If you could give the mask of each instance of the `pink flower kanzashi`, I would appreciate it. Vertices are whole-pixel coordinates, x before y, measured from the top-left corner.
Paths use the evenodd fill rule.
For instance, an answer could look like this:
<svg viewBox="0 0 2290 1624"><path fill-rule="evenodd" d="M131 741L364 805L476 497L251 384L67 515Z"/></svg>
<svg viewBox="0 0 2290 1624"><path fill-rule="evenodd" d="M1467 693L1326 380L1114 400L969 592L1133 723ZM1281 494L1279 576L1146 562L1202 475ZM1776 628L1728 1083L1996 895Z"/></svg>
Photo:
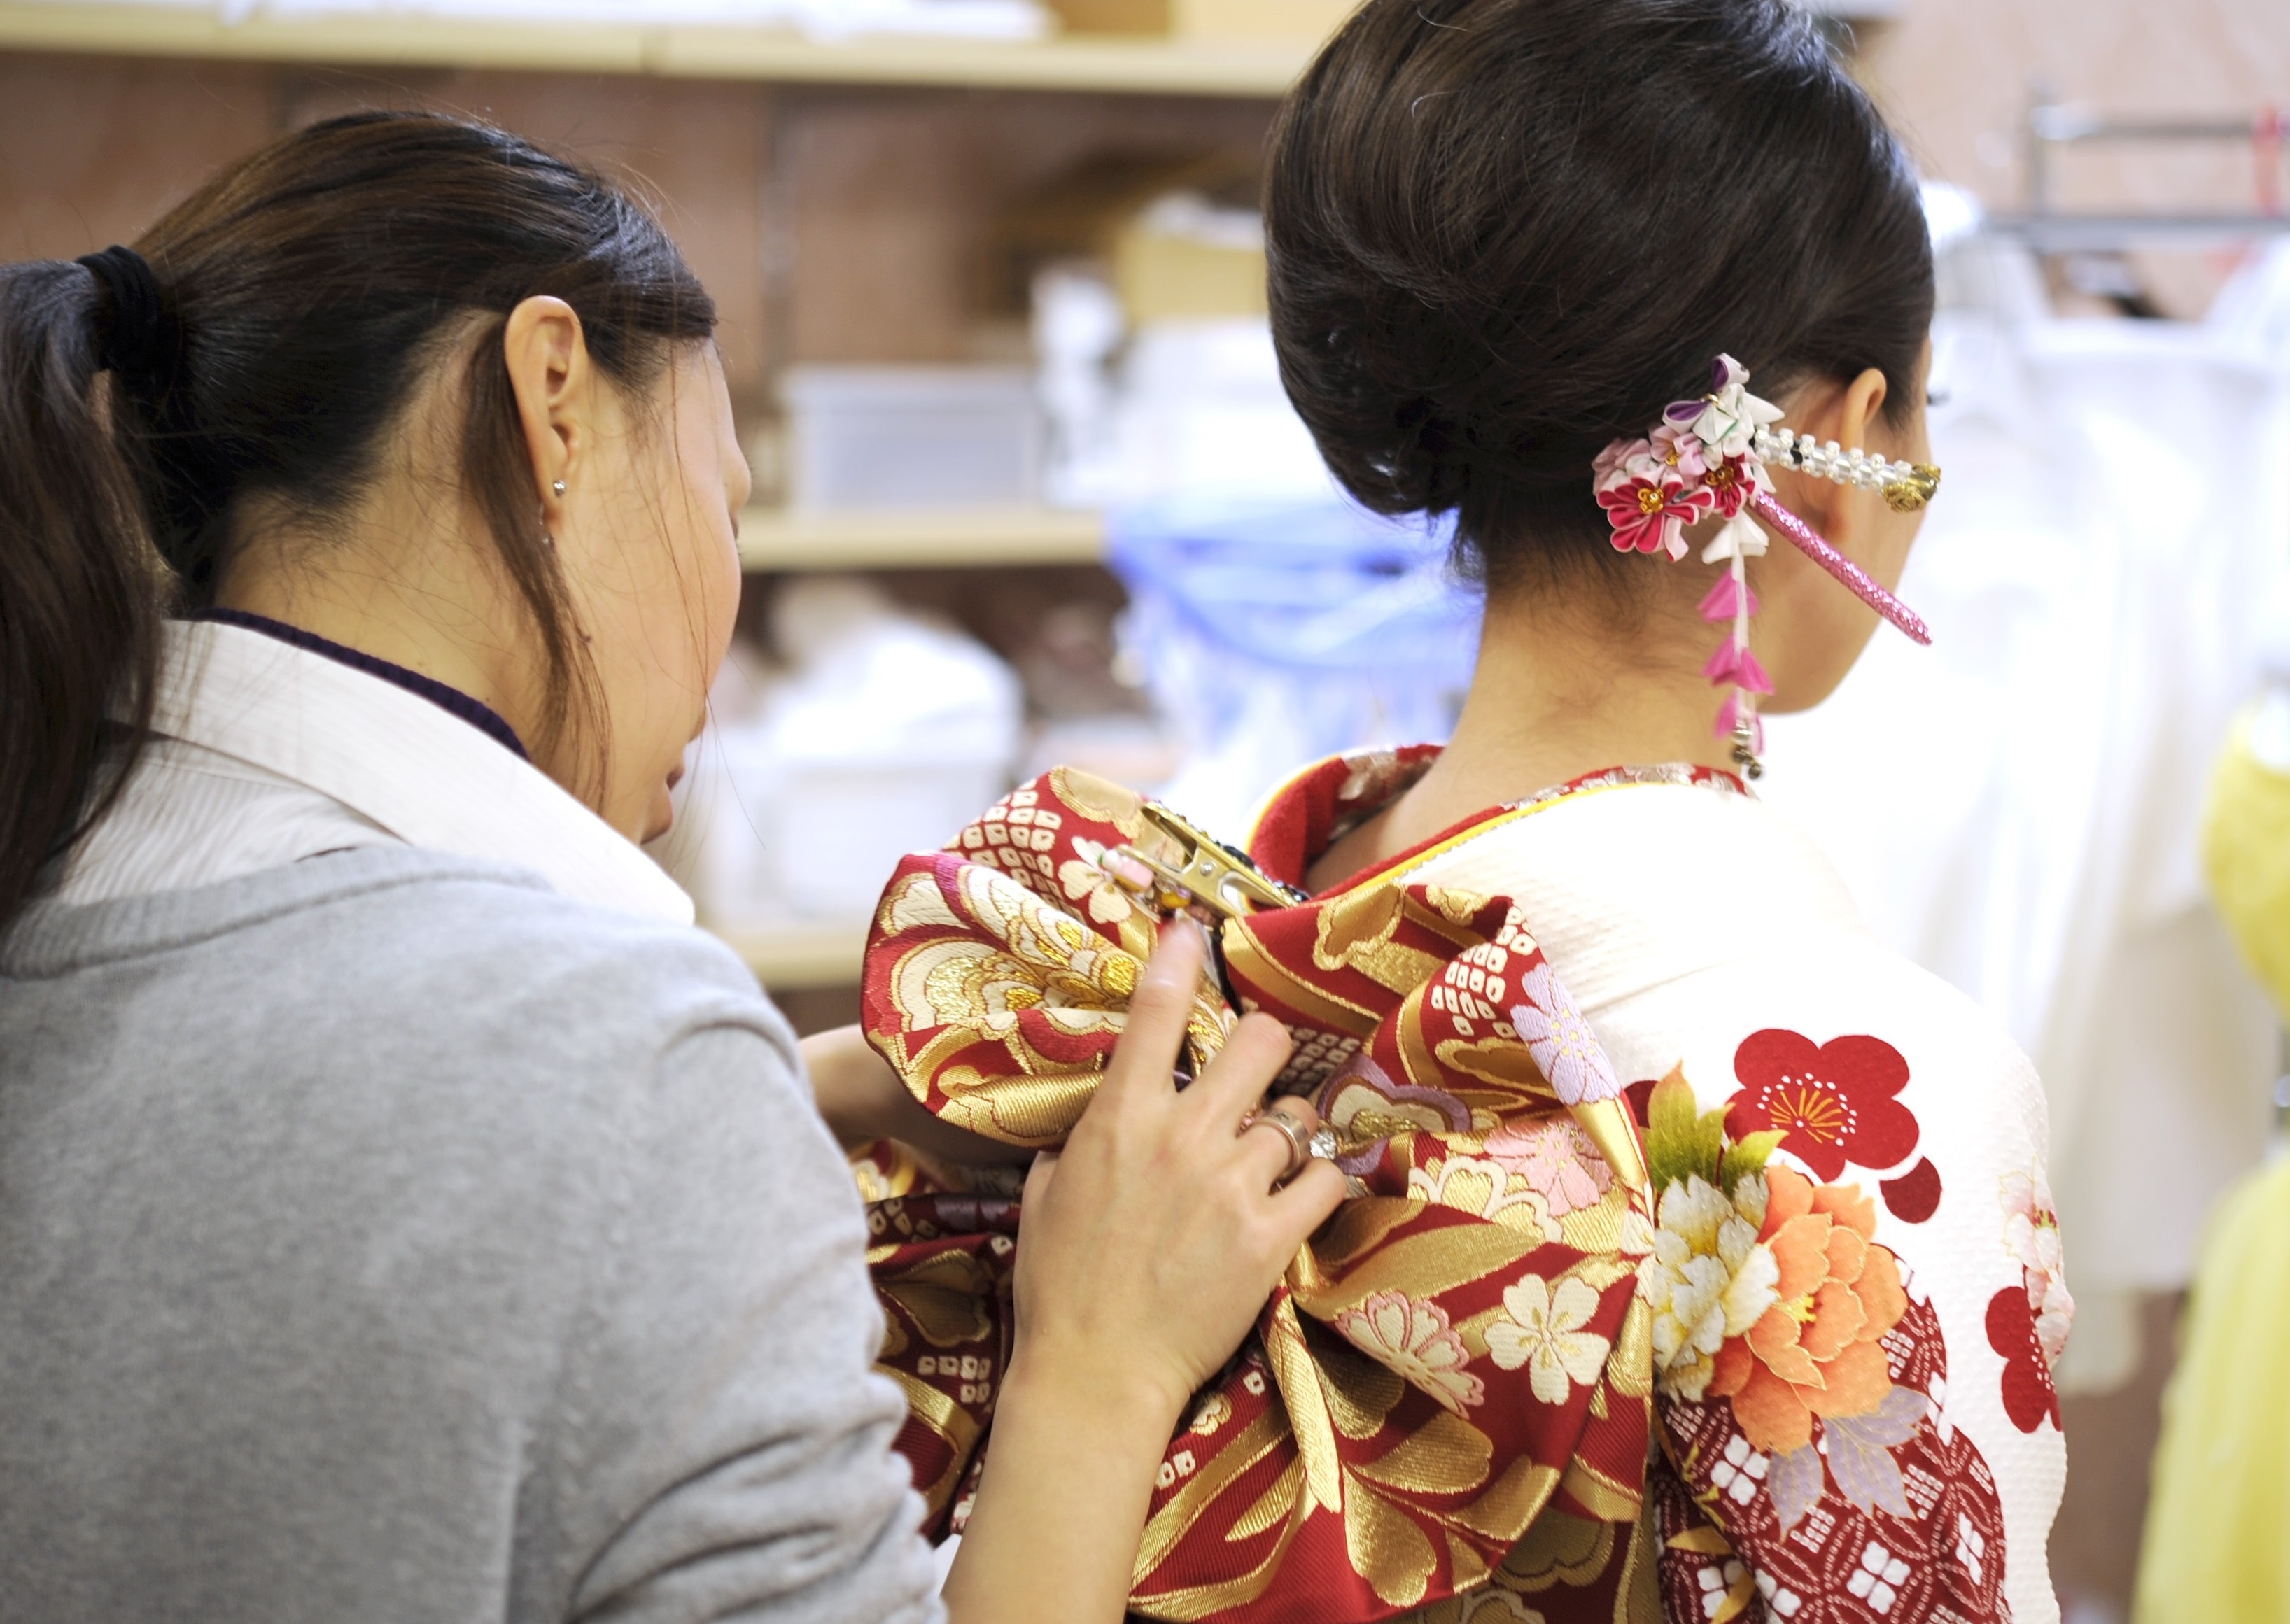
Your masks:
<svg viewBox="0 0 2290 1624"><path fill-rule="evenodd" d="M1593 461L1594 488L1603 488L1627 465L1636 462L1650 464L1658 461L1652 441L1645 438L1617 439L1609 443Z"/></svg>
<svg viewBox="0 0 2290 1624"><path fill-rule="evenodd" d="M1707 466L1701 476L1701 485L1712 500L1717 513L1729 519L1739 514L1758 491L1771 491L1771 483L1761 459L1748 453L1723 458Z"/></svg>
<svg viewBox="0 0 2290 1624"><path fill-rule="evenodd" d="M1672 467L1647 458L1630 458L1621 464L1597 490L1597 499L1613 528L1612 543L1617 551L1651 554L1666 551L1674 559L1682 557L1686 550L1684 528L1710 513L1714 499L1697 484L1690 485Z"/></svg>
<svg viewBox="0 0 2290 1624"><path fill-rule="evenodd" d="M1701 442L1688 427L1665 421L1653 431L1650 442L1652 453L1658 460L1673 468L1689 484L1702 480L1709 471Z"/></svg>
<svg viewBox="0 0 2290 1624"><path fill-rule="evenodd" d="M1520 1176L1543 1198L1553 1219L1596 1206L1612 1184L1612 1171L1582 1129L1570 1118L1554 1117L1529 1124L1504 1124L1487 1137L1485 1155L1512 1174Z"/></svg>

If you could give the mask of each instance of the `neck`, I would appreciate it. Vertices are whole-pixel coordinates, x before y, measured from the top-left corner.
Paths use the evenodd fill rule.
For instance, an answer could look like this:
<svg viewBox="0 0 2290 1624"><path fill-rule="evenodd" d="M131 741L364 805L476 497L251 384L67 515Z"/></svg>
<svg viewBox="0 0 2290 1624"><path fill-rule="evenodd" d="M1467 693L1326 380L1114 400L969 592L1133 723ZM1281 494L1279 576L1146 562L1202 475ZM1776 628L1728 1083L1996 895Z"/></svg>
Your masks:
<svg viewBox="0 0 2290 1624"><path fill-rule="evenodd" d="M1724 696L1700 675L1708 636L1691 606L1659 602L1634 621L1620 624L1589 598L1547 600L1516 592L1490 599L1474 679L1451 742L1429 772L1381 815L1338 841L1313 868L1309 882L1318 890L1479 813L1605 768L1679 762L1732 770L1729 742L1714 738L1710 728Z"/></svg>
<svg viewBox="0 0 2290 1624"><path fill-rule="evenodd" d="M238 549L215 597L217 606L267 617L428 677L474 699L499 715L524 739L532 737L529 684L520 681L513 644L497 628L517 620L504 610L476 549L456 538L431 538L431 546L380 545L355 533L307 541L287 536L257 535Z"/></svg>
<svg viewBox="0 0 2290 1624"><path fill-rule="evenodd" d="M1701 676L1702 630L1699 619L1651 611L1638 625L1621 629L1563 604L1555 611L1516 593L1489 604L1475 676L1452 741L1425 784L1438 780L1471 804L1458 815L1524 796L1607 766L1677 762L1730 767L1729 744L1712 736L1711 724L1724 696Z"/></svg>

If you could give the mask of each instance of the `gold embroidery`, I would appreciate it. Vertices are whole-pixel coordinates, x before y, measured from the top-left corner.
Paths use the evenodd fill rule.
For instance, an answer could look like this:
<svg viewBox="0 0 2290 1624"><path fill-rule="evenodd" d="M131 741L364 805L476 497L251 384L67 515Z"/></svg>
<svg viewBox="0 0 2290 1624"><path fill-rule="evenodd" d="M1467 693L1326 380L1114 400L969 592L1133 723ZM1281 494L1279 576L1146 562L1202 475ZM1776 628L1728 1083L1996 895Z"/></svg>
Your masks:
<svg viewBox="0 0 2290 1624"><path fill-rule="evenodd" d="M937 1388L892 1365L877 1367L892 1378L903 1391L911 1414L942 1437L950 1446L950 1462L937 1480L929 1484L916 1486L933 1515L942 1509L953 1495L979 1435L980 1426L960 1405Z"/></svg>
<svg viewBox="0 0 2290 1624"><path fill-rule="evenodd" d="M1374 1032L1381 1020L1378 1014L1290 973L1256 939L1245 919L1235 919L1225 924L1219 938L1228 963L1234 973L1316 1023L1331 1030L1365 1038Z"/></svg>
<svg viewBox="0 0 2290 1624"><path fill-rule="evenodd" d="M1485 1433L1467 1420L1442 1410L1385 1454L1353 1468L1354 1474L1394 1490L1419 1494L1445 1496L1477 1489L1485 1481L1492 1463L1493 1444Z"/></svg>
<svg viewBox="0 0 2290 1624"><path fill-rule="evenodd" d="M1261 1415L1230 1440L1149 1520L1142 1534L1133 1572L1135 1583L1142 1583L1230 1484L1277 1447L1285 1430L1276 1407Z"/></svg>
<svg viewBox="0 0 2290 1624"><path fill-rule="evenodd" d="M1437 1553L1418 1524L1371 1488L1355 1482L1355 1492L1345 1516L1346 1548L1352 1565L1387 1605L1408 1606L1422 1599L1437 1565Z"/></svg>
<svg viewBox="0 0 2290 1624"><path fill-rule="evenodd" d="M1590 1466L1578 1456L1571 1462L1562 1478L1562 1486L1576 1501L1608 1523L1629 1524L1637 1516L1642 1497L1636 1485L1624 1484Z"/></svg>
<svg viewBox="0 0 2290 1624"><path fill-rule="evenodd" d="M1486 1492L1453 1516L1455 1522L1493 1540L1507 1542L1517 1540L1535 1521L1558 1484L1561 1472L1523 1457L1514 1460Z"/></svg>
<svg viewBox="0 0 2290 1624"><path fill-rule="evenodd" d="M906 1311L925 1340L935 1348L950 1348L986 1340L995 1328L987 1308L992 1299L993 1279L985 1268L966 1251L941 1252L904 1270L877 1276L877 1288Z"/></svg>
<svg viewBox="0 0 2290 1624"><path fill-rule="evenodd" d="M1560 1585L1581 1586L1603 1574L1611 1560L1615 1536L1614 1524L1549 1509L1538 1518L1512 1548L1498 1569L1495 1582L1525 1594L1534 1594Z"/></svg>
<svg viewBox="0 0 2290 1624"><path fill-rule="evenodd" d="M1371 883L1357 890L1336 896L1319 910L1313 955L1314 966L1324 971L1335 971L1356 965L1363 956L1388 945L1401 921L1405 893L1399 887Z"/></svg>

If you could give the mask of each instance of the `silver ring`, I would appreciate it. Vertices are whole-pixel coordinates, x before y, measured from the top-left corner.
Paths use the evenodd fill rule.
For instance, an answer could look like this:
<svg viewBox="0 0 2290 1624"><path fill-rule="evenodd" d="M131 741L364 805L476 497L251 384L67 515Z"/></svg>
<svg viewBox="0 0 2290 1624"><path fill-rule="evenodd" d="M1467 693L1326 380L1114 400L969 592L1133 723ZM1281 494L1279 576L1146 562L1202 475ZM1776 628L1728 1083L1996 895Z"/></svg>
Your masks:
<svg viewBox="0 0 2290 1624"><path fill-rule="evenodd" d="M1280 1132L1289 1145L1289 1163L1275 1182L1283 1182L1295 1176L1311 1159L1311 1132L1284 1111L1269 1107L1261 1111L1253 1110L1245 1116L1237 1134L1243 1134L1254 1127L1269 1126Z"/></svg>

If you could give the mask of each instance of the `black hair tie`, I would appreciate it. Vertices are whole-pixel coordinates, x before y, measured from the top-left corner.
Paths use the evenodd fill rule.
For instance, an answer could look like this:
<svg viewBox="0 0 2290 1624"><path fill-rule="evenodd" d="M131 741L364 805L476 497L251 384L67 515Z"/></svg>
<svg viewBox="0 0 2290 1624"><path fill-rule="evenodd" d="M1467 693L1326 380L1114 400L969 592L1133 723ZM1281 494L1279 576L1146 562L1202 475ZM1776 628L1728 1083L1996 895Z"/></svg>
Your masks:
<svg viewBox="0 0 2290 1624"><path fill-rule="evenodd" d="M103 293L90 314L90 332L100 365L116 377L116 396L133 404L132 415L149 460L152 539L163 559L195 589L205 587L213 564L202 539L229 494L231 480L211 440L198 432L190 391L181 386L187 349L181 326L149 263L133 249L115 245L76 261L92 273Z"/></svg>
<svg viewBox="0 0 2290 1624"><path fill-rule="evenodd" d="M108 296L97 308L94 333L102 366L118 374L132 391L148 398L162 395L180 350L156 277L148 261L133 249L114 245L76 260L91 271Z"/></svg>

